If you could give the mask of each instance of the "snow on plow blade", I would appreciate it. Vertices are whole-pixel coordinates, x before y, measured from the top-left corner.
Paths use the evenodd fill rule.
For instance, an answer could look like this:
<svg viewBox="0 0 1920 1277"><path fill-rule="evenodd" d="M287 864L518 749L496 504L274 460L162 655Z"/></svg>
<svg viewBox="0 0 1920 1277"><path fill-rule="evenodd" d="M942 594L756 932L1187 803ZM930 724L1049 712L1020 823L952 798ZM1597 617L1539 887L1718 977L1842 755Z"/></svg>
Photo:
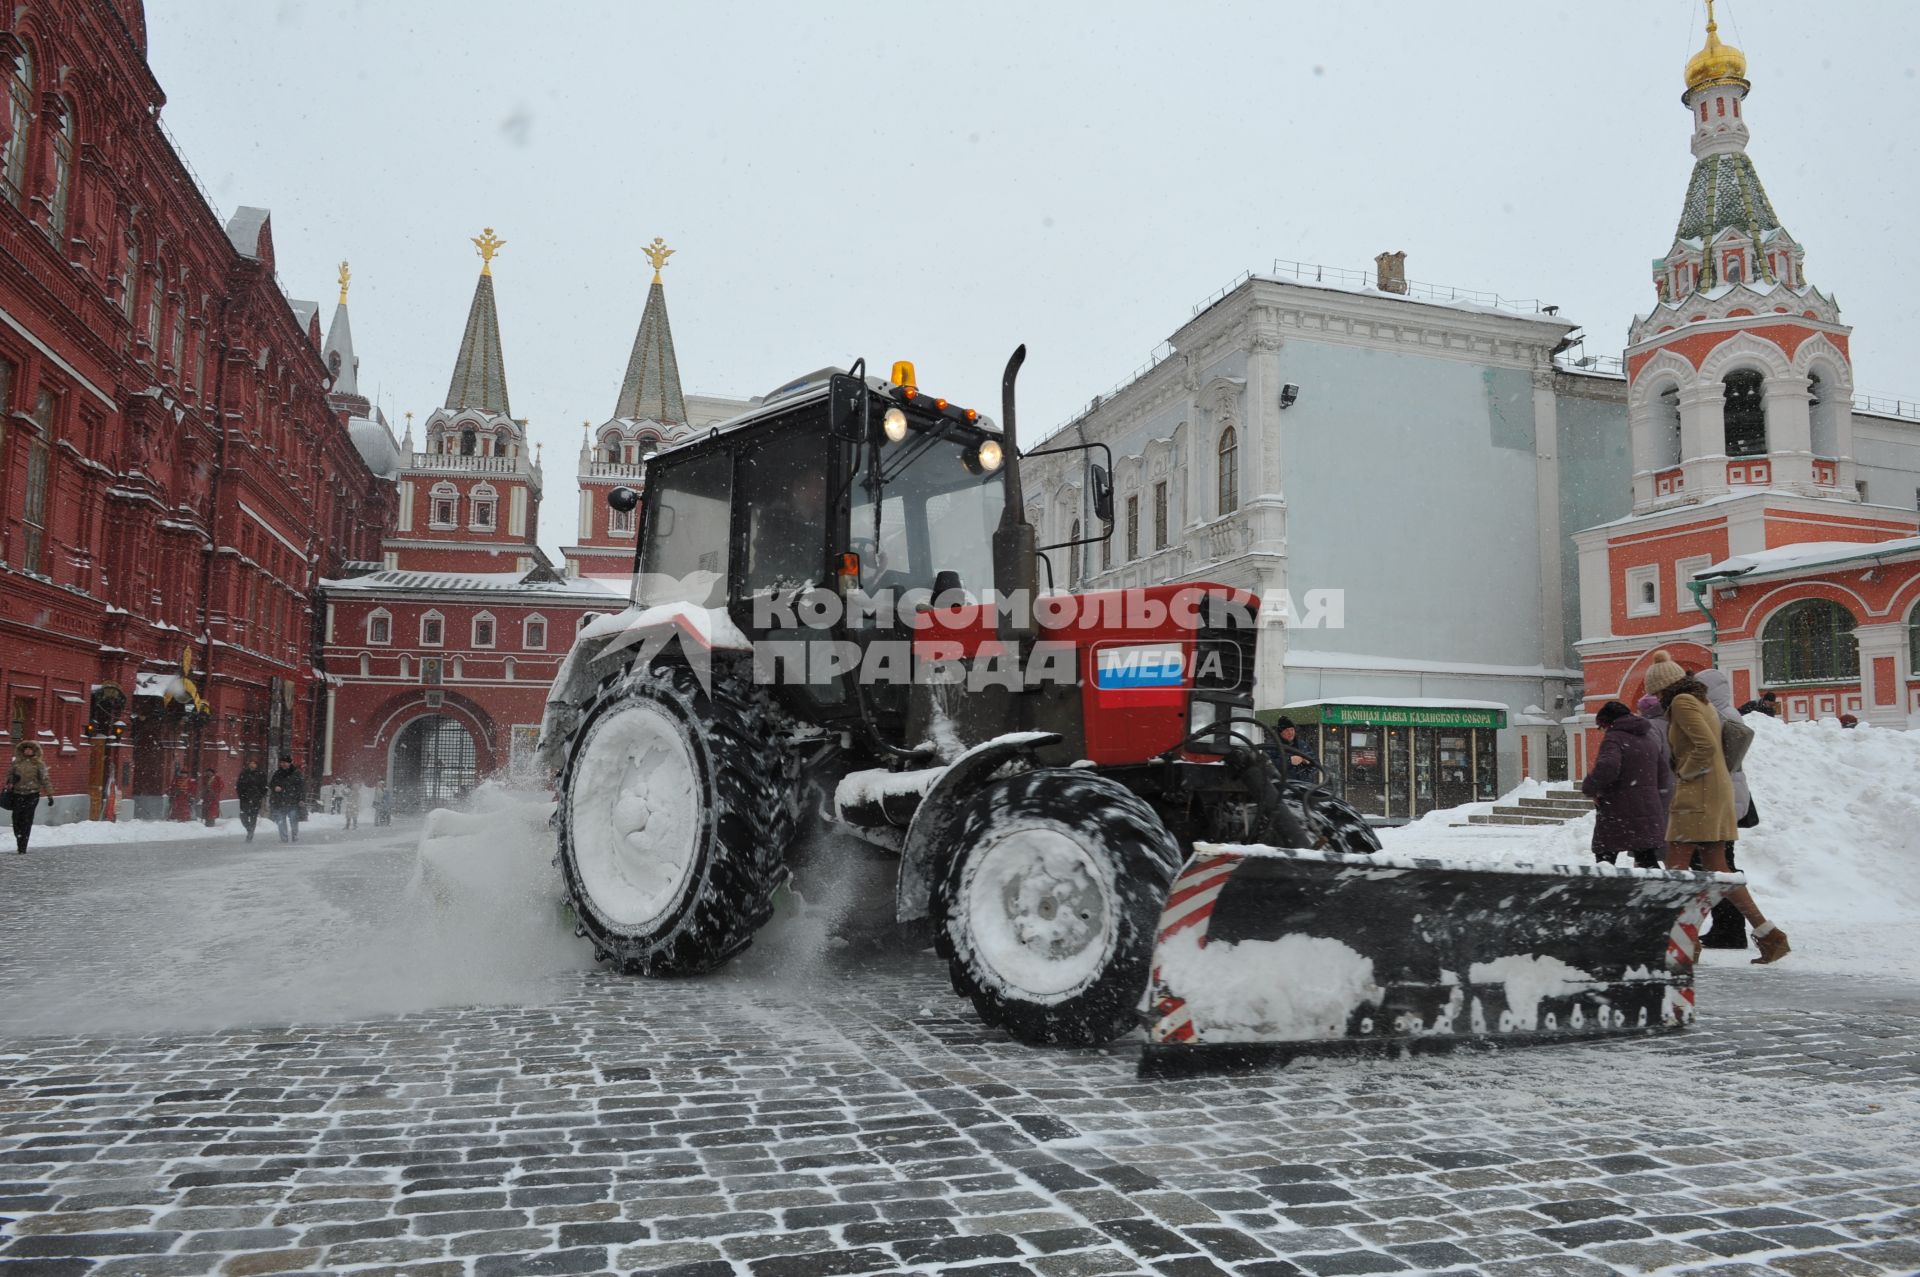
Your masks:
<svg viewBox="0 0 1920 1277"><path fill-rule="evenodd" d="M1161 919L1147 997L1148 1041L1140 1066L1143 1074L1282 1061L1295 1055L1373 1049L1443 1049L1465 1042L1501 1045L1602 1037L1683 1027L1693 1021L1693 943L1714 902L1745 880L1740 875L1638 870L1605 865L1468 864L1304 850L1201 844L1174 883Z"/></svg>

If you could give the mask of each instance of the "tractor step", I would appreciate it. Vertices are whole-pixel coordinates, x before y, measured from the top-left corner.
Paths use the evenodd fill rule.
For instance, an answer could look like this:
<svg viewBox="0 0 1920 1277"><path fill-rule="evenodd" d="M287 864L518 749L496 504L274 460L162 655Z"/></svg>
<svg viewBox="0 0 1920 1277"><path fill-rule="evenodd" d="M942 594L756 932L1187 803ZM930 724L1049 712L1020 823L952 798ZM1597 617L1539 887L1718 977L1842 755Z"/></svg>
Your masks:
<svg viewBox="0 0 1920 1277"><path fill-rule="evenodd" d="M1627 869L1605 864L1453 864L1425 858L1344 855L1306 850L1201 844L1175 882L1163 913L1146 1007L1149 1025L1143 1073L1315 1054L1442 1049L1463 1043L1507 1045L1617 1036L1685 1027L1693 1020L1693 942L1714 902L1745 880L1737 875Z"/></svg>

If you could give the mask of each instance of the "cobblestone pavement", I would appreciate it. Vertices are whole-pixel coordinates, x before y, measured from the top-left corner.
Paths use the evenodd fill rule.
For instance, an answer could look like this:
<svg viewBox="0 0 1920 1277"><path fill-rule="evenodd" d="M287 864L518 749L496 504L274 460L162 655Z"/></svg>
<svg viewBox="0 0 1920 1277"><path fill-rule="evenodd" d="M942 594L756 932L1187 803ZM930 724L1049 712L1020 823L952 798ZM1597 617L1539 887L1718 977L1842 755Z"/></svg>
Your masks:
<svg viewBox="0 0 1920 1277"><path fill-rule="evenodd" d="M586 968L550 970L515 1005L444 1006L328 1024L116 1032L91 1028L85 999L65 1032L31 1015L37 989L77 962L90 982L169 992L151 968L294 970L300 954L359 949L412 872L404 836L311 848L295 858L230 849L94 849L0 863L0 1024L0 1274L404 1273L475 1277L607 1272L774 1277L900 1272L1001 1275L1467 1273L1543 1275L1667 1271L1809 1277L1920 1272L1920 1003L1914 989L1727 966L1702 977L1703 1026L1679 1037L1394 1061L1318 1061L1233 1077L1138 1080L1133 1051L1030 1051L980 1027L928 952L757 948L736 970L703 980L636 982ZM183 906L210 880L283 908L234 950L211 954Z"/></svg>

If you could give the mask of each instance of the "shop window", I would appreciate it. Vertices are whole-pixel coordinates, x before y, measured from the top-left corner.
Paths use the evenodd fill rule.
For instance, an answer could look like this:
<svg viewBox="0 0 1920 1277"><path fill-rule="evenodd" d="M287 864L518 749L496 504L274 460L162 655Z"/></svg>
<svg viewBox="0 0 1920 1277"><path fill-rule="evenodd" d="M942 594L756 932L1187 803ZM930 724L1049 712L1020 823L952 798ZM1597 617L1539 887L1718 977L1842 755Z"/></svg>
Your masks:
<svg viewBox="0 0 1920 1277"><path fill-rule="evenodd" d="M1169 500L1168 485L1166 481L1159 481L1154 488L1154 543L1156 551L1169 548Z"/></svg>
<svg viewBox="0 0 1920 1277"><path fill-rule="evenodd" d="M73 186L75 143L74 113L70 105L63 100L56 106L60 117L52 136L53 189L49 203L49 220L45 231L57 247L63 247Z"/></svg>
<svg viewBox="0 0 1920 1277"><path fill-rule="evenodd" d="M530 650L545 650L547 643L547 622L543 616L535 615L526 619L523 632L523 648Z"/></svg>
<svg viewBox="0 0 1920 1277"><path fill-rule="evenodd" d="M421 646L439 647L444 645L444 620L440 613L433 611L422 616L419 628L419 641Z"/></svg>
<svg viewBox="0 0 1920 1277"><path fill-rule="evenodd" d="M1767 621L1762 632L1763 679L1767 685L1851 680L1859 677L1858 643L1854 635L1855 619L1846 609L1826 599L1805 599L1784 607Z"/></svg>
<svg viewBox="0 0 1920 1277"><path fill-rule="evenodd" d="M383 609L370 614L367 621L367 642L371 645L389 645L391 641L391 615Z"/></svg>
<svg viewBox="0 0 1920 1277"><path fill-rule="evenodd" d="M1125 560L1131 562L1139 557L1139 499L1137 494L1129 494L1126 500Z"/></svg>
<svg viewBox="0 0 1920 1277"><path fill-rule="evenodd" d="M1222 430L1218 443L1217 490L1217 514L1224 516L1238 509L1238 459L1237 432L1231 425Z"/></svg>
<svg viewBox="0 0 1920 1277"><path fill-rule="evenodd" d="M1631 617L1657 616L1661 611L1658 565L1644 565L1639 567L1628 569L1625 576L1627 609L1627 615Z"/></svg>
<svg viewBox="0 0 1920 1277"><path fill-rule="evenodd" d="M1760 456L1767 453L1767 430L1761 373L1753 370L1740 370L1727 375L1724 382L1725 453L1730 457Z"/></svg>
<svg viewBox="0 0 1920 1277"><path fill-rule="evenodd" d="M29 149L34 112L34 61L31 49L22 43L8 81L9 130L0 177L8 198L18 207L25 208Z"/></svg>
<svg viewBox="0 0 1920 1277"><path fill-rule="evenodd" d="M489 613L482 613L474 618L472 625L472 646L476 648L491 648L495 646L496 619Z"/></svg>

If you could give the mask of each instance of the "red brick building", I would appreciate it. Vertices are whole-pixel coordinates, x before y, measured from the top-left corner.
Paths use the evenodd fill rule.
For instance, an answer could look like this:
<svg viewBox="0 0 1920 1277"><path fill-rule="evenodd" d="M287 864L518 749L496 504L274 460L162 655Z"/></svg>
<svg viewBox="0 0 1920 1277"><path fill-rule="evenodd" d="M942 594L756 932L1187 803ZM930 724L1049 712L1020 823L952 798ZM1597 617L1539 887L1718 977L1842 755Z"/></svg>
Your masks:
<svg viewBox="0 0 1920 1277"><path fill-rule="evenodd" d="M1807 281L1803 246L1783 227L1748 155L1746 61L1709 26L1707 44L1688 65L1685 96L1696 163L1674 241L1654 266L1655 305L1631 327L1625 360L1634 480L1632 514L1578 534L1586 727L1574 740L1573 769L1581 775L1599 743L1592 716L1607 700L1636 701L1652 651L1663 647L1690 669L1716 664L1728 671L1737 703L1771 690L1788 718L1853 716L1886 727L1920 723L1920 513L1865 500L1855 427L1870 416L1854 410L1850 334L1832 297Z"/></svg>
<svg viewBox="0 0 1920 1277"><path fill-rule="evenodd" d="M158 122L166 99L145 62L145 14L139 0L24 0L0 43L0 537L0 675L11 736L42 741L61 800L56 818L83 817L109 779L154 814L176 767L218 766L230 779L240 753L287 745L305 753L318 703L313 593L320 578L377 555L379 534L392 516L393 489L369 469L341 411L331 403L316 306L288 302L276 281L270 216L244 207L223 225Z"/></svg>
<svg viewBox="0 0 1920 1277"><path fill-rule="evenodd" d="M527 442L527 421L511 415L490 261L502 243L490 229L473 241L484 258L445 403L426 418L424 450L415 450L411 426L393 465L397 517L370 569L327 581L324 662L330 681L320 773L327 780L368 784L388 780L402 809L453 801L489 774L529 769L547 691L585 616L624 607L625 582L566 579L537 543L543 477L539 459ZM344 361L351 358L350 340L337 344Z"/></svg>

